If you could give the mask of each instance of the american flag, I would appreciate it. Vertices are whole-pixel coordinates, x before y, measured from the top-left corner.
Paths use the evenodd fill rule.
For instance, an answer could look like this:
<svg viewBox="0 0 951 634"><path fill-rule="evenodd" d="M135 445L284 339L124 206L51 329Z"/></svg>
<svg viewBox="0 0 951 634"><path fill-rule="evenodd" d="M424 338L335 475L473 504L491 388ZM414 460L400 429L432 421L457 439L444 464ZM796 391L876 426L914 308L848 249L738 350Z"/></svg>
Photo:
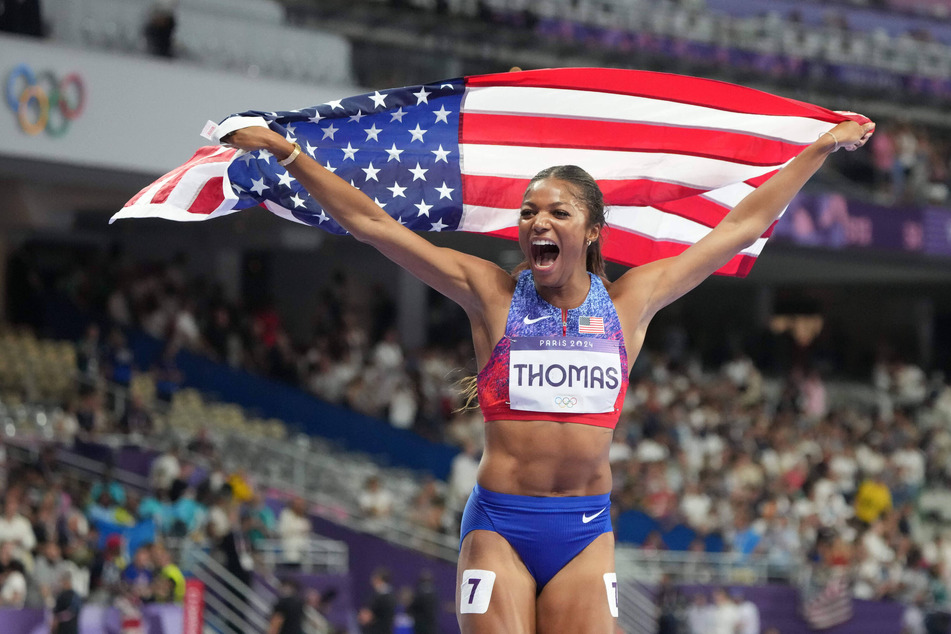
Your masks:
<svg viewBox="0 0 951 634"><path fill-rule="evenodd" d="M604 191L609 226L603 251L608 260L634 266L679 253L704 236L737 203L823 133L847 118L868 121L857 115L843 115L816 106L717 81L653 72L593 68L535 70L477 76L348 97L309 108L278 112L249 111L223 120L218 136L248 124L266 125L300 144L306 153L365 193L405 226L418 231L470 231L517 239L517 210L530 177L550 165L577 164L593 175ZM211 145L198 151L192 159L141 191L112 218L161 217L176 220L203 220L262 204L276 215L337 233L345 233L267 151L245 153ZM744 277L761 251L771 230L717 272Z"/></svg>
<svg viewBox="0 0 951 634"><path fill-rule="evenodd" d="M580 316L579 319L579 333L592 334L604 334L604 322L602 317Z"/></svg>
<svg viewBox="0 0 951 634"><path fill-rule="evenodd" d="M844 573L835 573L821 589L804 602L802 608L803 616L811 629L818 630L827 629L846 622L852 618L853 610L853 603L849 583Z"/></svg>

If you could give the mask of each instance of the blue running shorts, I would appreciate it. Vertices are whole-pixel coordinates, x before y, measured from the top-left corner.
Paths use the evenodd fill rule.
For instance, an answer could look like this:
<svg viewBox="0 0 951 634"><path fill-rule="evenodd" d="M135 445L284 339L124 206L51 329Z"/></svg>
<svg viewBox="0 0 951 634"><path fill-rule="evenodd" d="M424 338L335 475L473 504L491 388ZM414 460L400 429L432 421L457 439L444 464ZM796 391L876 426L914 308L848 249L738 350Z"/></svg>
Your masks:
<svg viewBox="0 0 951 634"><path fill-rule="evenodd" d="M610 516L610 494L569 497L534 497L499 493L486 490L476 485L468 500L462 519L460 543L472 530L486 530L496 532L508 541L519 555L536 582L538 592L570 561L599 536L612 530Z"/></svg>

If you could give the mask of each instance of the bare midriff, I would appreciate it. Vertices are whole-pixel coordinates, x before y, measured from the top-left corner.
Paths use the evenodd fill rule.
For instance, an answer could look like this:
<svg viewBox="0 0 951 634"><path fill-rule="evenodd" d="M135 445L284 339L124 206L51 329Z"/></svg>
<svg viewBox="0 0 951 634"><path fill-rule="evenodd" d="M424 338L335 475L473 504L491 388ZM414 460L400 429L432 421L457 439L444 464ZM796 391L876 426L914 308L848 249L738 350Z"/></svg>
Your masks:
<svg viewBox="0 0 951 634"><path fill-rule="evenodd" d="M530 496L575 496L598 495L610 492L612 480L608 456L613 434L611 429L582 424L546 421L501 421L486 422L486 443L478 474L479 486L494 492Z"/></svg>

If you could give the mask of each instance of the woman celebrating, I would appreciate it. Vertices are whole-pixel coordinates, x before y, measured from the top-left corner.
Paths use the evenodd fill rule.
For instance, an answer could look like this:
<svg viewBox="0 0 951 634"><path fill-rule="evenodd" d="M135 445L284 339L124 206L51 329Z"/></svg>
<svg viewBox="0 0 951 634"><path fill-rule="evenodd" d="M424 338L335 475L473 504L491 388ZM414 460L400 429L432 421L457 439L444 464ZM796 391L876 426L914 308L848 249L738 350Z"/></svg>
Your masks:
<svg viewBox="0 0 951 634"><path fill-rule="evenodd" d="M761 236L832 151L842 147L852 151L865 144L875 126L848 121L823 134L787 166L739 203L708 235L679 255L629 270L612 283L605 279L601 250L605 220L601 190L589 174L575 166L551 167L533 177L523 197L518 224L519 243L526 261L514 275L485 260L433 244L403 226L362 193L328 171L276 132L260 127L239 129L223 139L227 144L248 151L264 149L271 153L343 228L463 307L469 317L478 367L478 396L486 422L486 445L475 488L464 512L456 591L457 612L462 633L535 632L614 633L617 614L617 591L609 503L612 479L607 455L627 385L629 363L639 354L649 322L658 311L686 293Z"/></svg>

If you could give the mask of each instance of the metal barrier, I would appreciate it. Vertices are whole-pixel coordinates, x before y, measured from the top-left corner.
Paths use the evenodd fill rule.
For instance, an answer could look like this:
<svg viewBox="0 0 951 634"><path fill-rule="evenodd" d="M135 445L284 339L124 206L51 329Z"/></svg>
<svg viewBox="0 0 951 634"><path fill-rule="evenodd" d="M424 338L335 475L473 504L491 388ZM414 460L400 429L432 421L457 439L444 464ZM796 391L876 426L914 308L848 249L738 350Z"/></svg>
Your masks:
<svg viewBox="0 0 951 634"><path fill-rule="evenodd" d="M759 585L774 581L789 583L795 580L800 572L798 566L778 565L762 556L746 555L739 553L717 553L670 551L648 551L629 546L619 545L616 549L616 564L619 579L632 580L655 585L665 578L673 584L708 584Z"/></svg>
<svg viewBox="0 0 951 634"><path fill-rule="evenodd" d="M344 542L316 537L311 537L302 543L299 550L300 558L292 563L299 563L302 571L307 572L346 573L349 569L348 548ZM285 558L282 541L278 539L264 539L255 543L255 554L269 571L282 564L291 563Z"/></svg>

